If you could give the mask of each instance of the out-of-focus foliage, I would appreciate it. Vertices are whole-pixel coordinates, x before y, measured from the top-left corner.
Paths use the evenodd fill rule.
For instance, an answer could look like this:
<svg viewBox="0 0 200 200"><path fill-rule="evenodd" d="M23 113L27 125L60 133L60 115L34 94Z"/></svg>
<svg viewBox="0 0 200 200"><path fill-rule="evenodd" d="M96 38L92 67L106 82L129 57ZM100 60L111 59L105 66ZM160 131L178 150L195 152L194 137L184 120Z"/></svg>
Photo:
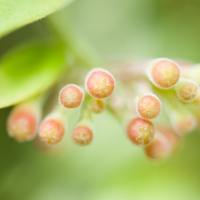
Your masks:
<svg viewBox="0 0 200 200"><path fill-rule="evenodd" d="M0 199L7 200L56 200L124 200L200 200L200 171L200 160L199 151L200 135L198 131L186 136L181 151L168 160L162 163L152 163L146 158L142 149L133 146L126 137L119 124L106 112L99 116L94 116L95 134L93 143L89 146L84 148L78 147L72 143L70 134L78 118L78 110L69 114L68 121L68 131L63 142L48 153L40 151L40 147L33 142L20 144L9 138L5 130L7 116L10 109L0 109L0 158L1 162L0 169ZM79 32L87 37L103 57L121 56L142 58L157 57L163 57L190 59L199 63L200 41L200 14L199 10L200 4L199 0L125 0L121 1L111 0L79 0L66 9L73 21ZM25 40L24 35L29 38L29 32L32 38L45 33L41 27L41 21L31 25L8 36L1 40L0 50L7 48L7 44L11 47L10 41Z"/></svg>
<svg viewBox="0 0 200 200"><path fill-rule="evenodd" d="M70 12L72 13L74 23L85 36L89 38L102 55L106 57L124 57L139 58L143 59L148 58L167 57L175 59L179 58L190 59L196 62L200 62L199 54L200 48L199 44L200 40L199 36L200 34L200 14L199 12L200 4L199 0L127 0L120 1L112 0L104 0L100 1L94 0L84 0L82 1L75 1L71 6Z"/></svg>
<svg viewBox="0 0 200 200"><path fill-rule="evenodd" d="M39 43L35 41L34 43L28 45L22 46L4 56L0 62L0 85L4 87L0 87L0 108L6 107L20 102L26 99L34 96L43 92L53 84L61 73L64 67L64 63L65 59L64 50L61 46L45 42Z"/></svg>
<svg viewBox="0 0 200 200"><path fill-rule="evenodd" d="M0 37L14 30L32 22L40 19L63 7L72 1L73 0L27 0L0 0Z"/></svg>

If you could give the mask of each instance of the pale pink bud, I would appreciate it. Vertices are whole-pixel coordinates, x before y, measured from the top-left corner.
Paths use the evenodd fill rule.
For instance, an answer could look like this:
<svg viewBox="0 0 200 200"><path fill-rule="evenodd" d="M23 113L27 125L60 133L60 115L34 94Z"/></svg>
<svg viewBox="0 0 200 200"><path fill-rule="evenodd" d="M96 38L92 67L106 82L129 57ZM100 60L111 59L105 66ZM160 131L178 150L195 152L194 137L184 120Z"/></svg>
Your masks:
<svg viewBox="0 0 200 200"><path fill-rule="evenodd" d="M172 118L172 120L171 118L172 124L176 132L181 135L184 135L191 131L195 129L197 125L197 119L192 114L188 114L184 115L181 114L177 116Z"/></svg>
<svg viewBox="0 0 200 200"><path fill-rule="evenodd" d="M183 112L174 110L174 112L171 112L170 119L172 126L176 132L180 135L184 135L191 131L195 129L197 125L197 120L195 116L192 113L188 112Z"/></svg>
<svg viewBox="0 0 200 200"><path fill-rule="evenodd" d="M166 137L159 133L150 144L146 146L144 150L145 150L146 155L151 159L156 160L160 160L168 158L171 155L172 151L172 147L170 143L167 139Z"/></svg>
<svg viewBox="0 0 200 200"><path fill-rule="evenodd" d="M103 112L105 108L105 104L104 101L96 99L95 99L91 101L90 104L90 108L92 111L93 112L98 114Z"/></svg>
<svg viewBox="0 0 200 200"><path fill-rule="evenodd" d="M103 99L108 97L113 93L115 86L115 80L112 74L106 70L98 68L97 68L89 72L85 82L85 86L89 94L95 98L99 99Z"/></svg>
<svg viewBox="0 0 200 200"><path fill-rule="evenodd" d="M65 127L63 119L56 113L51 113L44 119L40 125L39 130L39 136L41 139L43 141L48 144L53 145L59 143L63 138L65 131Z"/></svg>
<svg viewBox="0 0 200 200"><path fill-rule="evenodd" d="M177 82L176 89L177 95L179 98L181 100L185 102L190 102L194 100L197 96L198 90L199 92L199 88L198 84L191 80L183 78L182 77L178 83Z"/></svg>
<svg viewBox="0 0 200 200"><path fill-rule="evenodd" d="M136 106L136 110L140 117L141 117L147 120L150 120L155 118L160 114L162 106L161 102L157 96L153 94L140 94L136 96L135 100Z"/></svg>
<svg viewBox="0 0 200 200"><path fill-rule="evenodd" d="M171 123L172 127L179 135L183 135L195 129L197 125L197 121L196 117L179 102L178 101L177 99L172 96L171 101L165 101L166 105L165 103L166 107L165 108Z"/></svg>
<svg viewBox="0 0 200 200"><path fill-rule="evenodd" d="M156 86L162 89L168 89L175 85L178 81L180 76L180 68L178 64L173 61L169 59L164 58L160 58L152 61L148 67L147 74L151 82Z"/></svg>
<svg viewBox="0 0 200 200"><path fill-rule="evenodd" d="M60 105L64 106L66 108L75 108L79 106L80 106L80 105L84 98L84 94L82 89L76 85L72 84L70 84L68 85L61 89L61 90L59 94L59 101Z"/></svg>
<svg viewBox="0 0 200 200"><path fill-rule="evenodd" d="M40 119L41 112L39 108L37 103L31 102L30 103L26 103L16 106L12 111L9 116L7 123L7 129L10 136L21 142L26 141L28 141L32 139L36 136L37 127Z"/></svg>
<svg viewBox="0 0 200 200"><path fill-rule="evenodd" d="M178 149L176 148L180 146L180 141L181 143L180 138L180 136L175 133L173 129L172 131L172 128L168 126L163 126L159 128L160 133L163 134L170 143L172 147L173 151L174 150Z"/></svg>
<svg viewBox="0 0 200 200"><path fill-rule="evenodd" d="M135 145L142 146L149 144L152 140L154 136L154 125L149 121L140 118L137 118L133 119L128 123L127 128L126 130L129 138Z"/></svg>
<svg viewBox="0 0 200 200"><path fill-rule="evenodd" d="M93 134L92 130L89 126L82 124L80 124L76 126L73 131L72 136L73 141L77 144L81 146L85 146L90 144L92 142L93 138Z"/></svg>

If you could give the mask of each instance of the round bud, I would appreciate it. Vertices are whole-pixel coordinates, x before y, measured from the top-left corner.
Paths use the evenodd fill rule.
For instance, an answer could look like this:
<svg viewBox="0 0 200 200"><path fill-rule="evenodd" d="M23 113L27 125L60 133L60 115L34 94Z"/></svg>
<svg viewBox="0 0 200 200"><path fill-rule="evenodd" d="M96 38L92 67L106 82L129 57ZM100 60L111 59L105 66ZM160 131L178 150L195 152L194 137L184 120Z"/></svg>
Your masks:
<svg viewBox="0 0 200 200"><path fill-rule="evenodd" d="M39 135L42 141L43 141L48 144L53 145L59 143L62 139L64 135L65 131L65 127L63 121L59 118L49 116L45 119L44 119L39 128Z"/></svg>
<svg viewBox="0 0 200 200"><path fill-rule="evenodd" d="M96 100L92 100L90 103L90 107L92 111L93 112L98 114L103 112L105 108L105 104L102 100L94 99Z"/></svg>
<svg viewBox="0 0 200 200"><path fill-rule="evenodd" d="M66 86L60 90L59 97L59 101L60 105L64 106L66 108L75 108L79 106L80 106L80 105L84 98L84 94L81 88L76 85L72 84L70 84Z"/></svg>
<svg viewBox="0 0 200 200"><path fill-rule="evenodd" d="M197 125L197 120L193 115L189 115L190 114L186 115L181 115L176 119L178 120L173 123L174 127L178 134L183 135L184 135L193 130Z"/></svg>
<svg viewBox="0 0 200 200"><path fill-rule="evenodd" d="M133 119L128 123L127 130L126 129L129 138L133 143L139 146L143 146L149 144L152 140L154 136L154 128L153 124L149 121L140 118L137 118Z"/></svg>
<svg viewBox="0 0 200 200"><path fill-rule="evenodd" d="M83 146L89 145L92 142L93 138L93 133L92 131L88 126L84 125L78 125L78 127L77 125L73 131L72 136L73 141L77 144Z"/></svg>
<svg viewBox="0 0 200 200"><path fill-rule="evenodd" d="M160 114L162 106L160 101L157 96L150 94L146 95L137 95L136 100L136 110L140 117L141 117L147 120L153 119L157 117Z"/></svg>
<svg viewBox="0 0 200 200"><path fill-rule="evenodd" d="M37 109L32 106L30 105L32 104L23 104L25 105L16 106L12 111L8 119L7 125L7 129L10 136L13 137L20 142L27 141L31 140L32 139L36 136L36 134L39 118L40 113L37 112Z"/></svg>
<svg viewBox="0 0 200 200"><path fill-rule="evenodd" d="M146 154L150 159L159 160L165 159L171 155L172 151L172 147L170 143L165 137L160 134L159 134L150 144L145 147L145 149L144 149Z"/></svg>
<svg viewBox="0 0 200 200"><path fill-rule="evenodd" d="M173 150L174 150L178 149L176 148L179 147L181 142L180 137L178 134L176 134L172 128L168 126L162 126L158 128L158 129L163 136L169 141L171 145Z"/></svg>
<svg viewBox="0 0 200 200"><path fill-rule="evenodd" d="M162 89L168 89L175 85L178 81L180 76L180 68L178 64L173 61L169 59L163 58L158 58L160 59L156 59L151 62L148 68L148 76L152 83L156 86Z"/></svg>
<svg viewBox="0 0 200 200"><path fill-rule="evenodd" d="M194 100L197 96L198 90L199 92L199 88L198 86L195 82L188 79L181 78L181 79L176 86L176 89L177 95L179 98L181 100L185 102L190 102Z"/></svg>
<svg viewBox="0 0 200 200"><path fill-rule="evenodd" d="M95 98L99 99L103 99L108 97L113 93L115 86L115 80L111 73L106 70L98 68L93 70L88 74L88 75L85 82L85 86L89 94Z"/></svg>

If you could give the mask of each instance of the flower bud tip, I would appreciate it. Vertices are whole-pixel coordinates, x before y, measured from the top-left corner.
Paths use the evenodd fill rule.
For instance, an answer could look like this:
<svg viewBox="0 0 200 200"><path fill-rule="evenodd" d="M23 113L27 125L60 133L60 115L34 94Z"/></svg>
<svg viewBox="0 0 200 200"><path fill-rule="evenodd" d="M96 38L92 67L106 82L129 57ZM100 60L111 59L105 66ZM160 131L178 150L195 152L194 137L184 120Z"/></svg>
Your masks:
<svg viewBox="0 0 200 200"><path fill-rule="evenodd" d="M178 81L180 77L180 68L178 64L171 60L166 58L160 58L152 61L148 67L147 74L151 82L156 86L162 89L168 89L175 85Z"/></svg>
<svg viewBox="0 0 200 200"><path fill-rule="evenodd" d="M144 146L150 143L152 140L154 136L154 125L149 121L140 118L136 118L134 119L133 119L128 123L127 130L126 129L129 138L134 144L140 146Z"/></svg>
<svg viewBox="0 0 200 200"><path fill-rule="evenodd" d="M87 77L86 76L85 86L87 90L90 95L97 99L103 99L108 97L113 93L115 86L115 80L112 74L106 70L100 68L96 68L89 72L89 73Z"/></svg>
<svg viewBox="0 0 200 200"><path fill-rule="evenodd" d="M60 105L61 105L66 108L74 108L79 107L82 102L84 98L84 93L82 89L78 86L74 84L70 84L66 86L61 89L59 95L59 101Z"/></svg>
<svg viewBox="0 0 200 200"><path fill-rule="evenodd" d="M93 133L92 131L88 126L84 125L80 125L76 126L72 133L72 138L75 143L81 146L85 146L90 144L92 142L93 138Z"/></svg>

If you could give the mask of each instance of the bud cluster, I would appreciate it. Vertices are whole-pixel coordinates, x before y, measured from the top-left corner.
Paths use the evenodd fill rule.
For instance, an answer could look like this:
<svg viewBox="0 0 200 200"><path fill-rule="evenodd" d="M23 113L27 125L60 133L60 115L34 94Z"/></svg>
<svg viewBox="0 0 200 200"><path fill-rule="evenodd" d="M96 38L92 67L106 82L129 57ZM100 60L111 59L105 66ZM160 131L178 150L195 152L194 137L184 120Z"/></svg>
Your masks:
<svg viewBox="0 0 200 200"><path fill-rule="evenodd" d="M182 136L195 129L200 116L197 111L200 105L200 99L199 82L197 80L197 74L192 74L193 68L185 65L191 65L184 63L183 68L181 62L175 62L172 60L164 58L160 58L147 62L138 64L138 69L140 66L142 70L135 70L136 64L132 64L133 68L132 70L130 62L127 71L125 65L123 68L123 62L116 63L117 68L114 69L108 65L108 69L113 73L101 68L95 68L88 73L83 84L79 86L72 83L65 85L58 93L58 102L41 121L43 103L37 99L28 101L15 107L10 114L7 125L7 129L10 136L21 142L34 139L37 135L44 144L55 145L62 141L67 129L66 116L69 110L81 107L81 115L77 124L74 128L71 136L74 143L80 146L85 146L90 144L94 138L94 130L92 120L92 113L97 114L101 113L106 109L124 124L127 137L133 144L144 148L144 152L150 159L157 160L168 158L180 145ZM196 65L194 72L200 72L200 65ZM118 83L116 88L115 78L112 74L116 75ZM162 119L160 124L158 119Z"/></svg>

